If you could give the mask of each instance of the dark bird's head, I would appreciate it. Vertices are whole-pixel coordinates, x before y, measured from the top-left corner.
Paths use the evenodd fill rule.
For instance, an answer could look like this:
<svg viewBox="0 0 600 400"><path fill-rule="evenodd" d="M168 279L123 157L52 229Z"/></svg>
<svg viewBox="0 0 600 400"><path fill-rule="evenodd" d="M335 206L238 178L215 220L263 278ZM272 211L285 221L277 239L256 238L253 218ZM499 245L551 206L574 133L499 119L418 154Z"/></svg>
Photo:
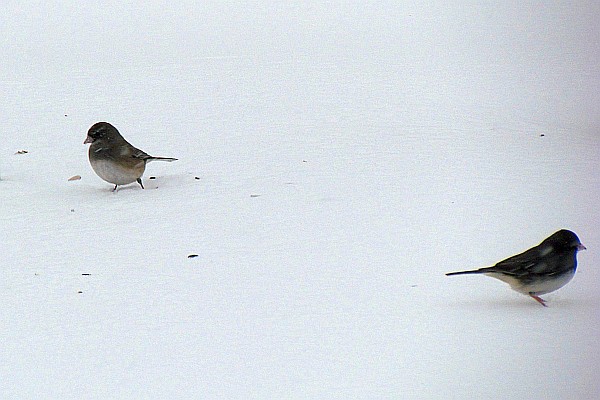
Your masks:
<svg viewBox="0 0 600 400"><path fill-rule="evenodd" d="M575 251L575 253L580 250L585 250L586 248L581 242L578 237L574 232L567 230L563 229L555 233L543 241L541 245L545 245L552 246L554 250L561 252Z"/></svg>
<svg viewBox="0 0 600 400"><path fill-rule="evenodd" d="M118 131L114 126L109 123L105 122L98 122L89 128L87 136L83 144L109 142L118 140L122 138Z"/></svg>

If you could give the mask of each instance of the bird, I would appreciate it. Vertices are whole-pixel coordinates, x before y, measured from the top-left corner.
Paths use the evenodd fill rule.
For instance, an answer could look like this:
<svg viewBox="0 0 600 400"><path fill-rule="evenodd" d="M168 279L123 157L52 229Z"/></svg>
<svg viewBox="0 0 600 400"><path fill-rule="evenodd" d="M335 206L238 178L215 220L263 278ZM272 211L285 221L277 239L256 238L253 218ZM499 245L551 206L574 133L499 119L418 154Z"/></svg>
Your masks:
<svg viewBox="0 0 600 400"><path fill-rule="evenodd" d="M512 289L518 292L529 296L545 307L547 307L546 301L539 296L554 291L566 285L574 276L577 268L577 252L586 248L575 233L569 230L561 229L544 240L538 245L526 251L503 260L492 266L478 269L446 273L447 276L470 274L483 274L500 280L509 284Z"/></svg>
<svg viewBox="0 0 600 400"><path fill-rule="evenodd" d="M115 185L112 191L116 191L119 185L124 185L136 182L144 189L141 178L144 172L147 163L153 161L166 161L170 162L178 160L176 158L160 157L154 157L135 147L125 140L116 128L108 122L97 122L89 128L84 144L91 144L88 153L89 160L93 170L100 178Z"/></svg>

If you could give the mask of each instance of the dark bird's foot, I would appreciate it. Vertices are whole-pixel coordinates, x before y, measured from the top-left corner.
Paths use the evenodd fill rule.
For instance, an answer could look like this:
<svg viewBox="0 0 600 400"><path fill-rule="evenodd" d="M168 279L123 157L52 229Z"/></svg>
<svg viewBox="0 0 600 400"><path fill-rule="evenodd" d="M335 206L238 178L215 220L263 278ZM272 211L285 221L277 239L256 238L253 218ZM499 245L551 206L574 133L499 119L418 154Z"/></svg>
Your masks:
<svg viewBox="0 0 600 400"><path fill-rule="evenodd" d="M118 185L115 185L112 191L115 192L116 192L117 188Z"/></svg>
<svg viewBox="0 0 600 400"><path fill-rule="evenodd" d="M144 189L145 189L142 183L142 182L141 178L138 178L137 181L143 190Z"/></svg>
<svg viewBox="0 0 600 400"><path fill-rule="evenodd" d="M545 300L544 300L538 296L531 293L529 295L535 300L543 306L545 307L549 307L546 304Z"/></svg>

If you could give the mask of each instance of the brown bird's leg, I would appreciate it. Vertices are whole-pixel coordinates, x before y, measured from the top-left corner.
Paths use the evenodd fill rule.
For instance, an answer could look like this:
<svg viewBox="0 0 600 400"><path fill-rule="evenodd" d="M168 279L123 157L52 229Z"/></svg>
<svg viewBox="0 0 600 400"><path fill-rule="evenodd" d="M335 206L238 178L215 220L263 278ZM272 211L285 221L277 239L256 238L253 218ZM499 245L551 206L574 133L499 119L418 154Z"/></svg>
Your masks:
<svg viewBox="0 0 600 400"><path fill-rule="evenodd" d="M542 305L542 306L547 307L548 307L543 299L538 296L533 294L534 293L529 293L530 297L531 297Z"/></svg>
<svg viewBox="0 0 600 400"><path fill-rule="evenodd" d="M140 185L142 189L145 189L142 183L142 182L141 178L138 178L137 181Z"/></svg>

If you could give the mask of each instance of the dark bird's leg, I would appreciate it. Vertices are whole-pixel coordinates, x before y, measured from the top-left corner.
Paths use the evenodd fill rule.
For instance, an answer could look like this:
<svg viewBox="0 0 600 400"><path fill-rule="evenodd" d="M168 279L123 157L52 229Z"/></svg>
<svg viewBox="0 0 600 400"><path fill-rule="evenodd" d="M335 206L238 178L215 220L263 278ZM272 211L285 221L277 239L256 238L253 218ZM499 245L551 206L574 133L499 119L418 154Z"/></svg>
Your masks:
<svg viewBox="0 0 600 400"><path fill-rule="evenodd" d="M115 192L117 189L118 184L117 186L116 184L112 191Z"/></svg>
<svg viewBox="0 0 600 400"><path fill-rule="evenodd" d="M142 182L141 178L138 178L137 181L143 190L144 189L145 189L142 183Z"/></svg>
<svg viewBox="0 0 600 400"><path fill-rule="evenodd" d="M532 293L529 293L530 297L531 297L542 305L542 306L547 307L545 300L544 300L538 296Z"/></svg>

